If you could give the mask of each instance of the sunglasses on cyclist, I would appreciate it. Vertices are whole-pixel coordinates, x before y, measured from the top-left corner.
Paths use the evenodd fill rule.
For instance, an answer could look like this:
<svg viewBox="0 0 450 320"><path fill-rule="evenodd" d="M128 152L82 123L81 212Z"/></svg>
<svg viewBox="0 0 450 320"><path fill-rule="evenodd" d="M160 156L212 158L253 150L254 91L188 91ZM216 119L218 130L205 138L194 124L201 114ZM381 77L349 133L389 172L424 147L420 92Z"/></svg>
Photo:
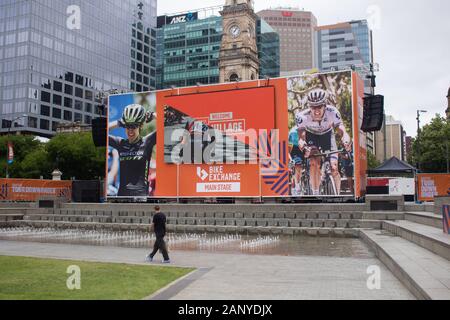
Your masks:
<svg viewBox="0 0 450 320"><path fill-rule="evenodd" d="M321 105L317 106L314 106L310 107L311 109L316 110L321 109L326 107L326 105Z"/></svg>
<svg viewBox="0 0 450 320"><path fill-rule="evenodd" d="M124 127L127 129L135 129L139 128L139 125L137 124L128 124Z"/></svg>

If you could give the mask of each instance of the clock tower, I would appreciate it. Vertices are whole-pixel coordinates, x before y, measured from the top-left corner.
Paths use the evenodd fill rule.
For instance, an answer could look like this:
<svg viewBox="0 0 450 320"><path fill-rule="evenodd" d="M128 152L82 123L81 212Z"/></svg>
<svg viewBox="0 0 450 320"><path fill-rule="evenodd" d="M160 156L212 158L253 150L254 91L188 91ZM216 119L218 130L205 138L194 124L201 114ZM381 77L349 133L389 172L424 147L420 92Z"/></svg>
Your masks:
<svg viewBox="0 0 450 320"><path fill-rule="evenodd" d="M254 12L252 0L226 0L226 4L221 12L223 19L223 34L219 62L220 83L229 82L255 80L259 78L259 62L256 35L256 29L257 17Z"/></svg>

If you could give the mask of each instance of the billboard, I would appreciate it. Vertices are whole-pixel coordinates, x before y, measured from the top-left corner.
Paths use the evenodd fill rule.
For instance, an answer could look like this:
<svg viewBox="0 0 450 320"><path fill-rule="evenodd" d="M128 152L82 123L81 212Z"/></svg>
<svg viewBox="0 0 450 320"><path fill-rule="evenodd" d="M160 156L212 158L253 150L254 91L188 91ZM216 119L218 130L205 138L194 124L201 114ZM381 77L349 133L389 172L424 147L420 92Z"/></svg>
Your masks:
<svg viewBox="0 0 450 320"><path fill-rule="evenodd" d="M157 140L156 131L156 98L155 93L138 93L136 94L114 95L109 98L108 125L108 153L106 193L108 197L150 197L154 195L156 188L156 144Z"/></svg>
<svg viewBox="0 0 450 320"><path fill-rule="evenodd" d="M365 189L366 156L364 135L360 131L362 120L363 83L354 72L338 72L326 74L307 75L295 77L173 89L144 93L112 95L109 100L108 160L106 165L108 172L107 197L203 198L208 197L298 197L337 196L360 197ZM326 93L325 105L317 107L308 103L308 95L315 90ZM312 117L314 109L319 109L317 115Z"/></svg>
<svg viewBox="0 0 450 320"><path fill-rule="evenodd" d="M63 198L70 202L72 191L72 182L70 181L35 180L27 179L0 179L0 201L15 201L32 202L37 201L43 198Z"/></svg>
<svg viewBox="0 0 450 320"><path fill-rule="evenodd" d="M434 201L434 197L439 196L450 196L450 174L418 174L418 197L420 201Z"/></svg>
<svg viewBox="0 0 450 320"><path fill-rule="evenodd" d="M291 189L289 193L293 196L328 196L355 195L355 183L354 150L360 146L354 143L353 128L354 124L353 111L353 84L351 72L343 72L339 73L317 74L288 78L289 148L289 155L291 172L290 179Z"/></svg>

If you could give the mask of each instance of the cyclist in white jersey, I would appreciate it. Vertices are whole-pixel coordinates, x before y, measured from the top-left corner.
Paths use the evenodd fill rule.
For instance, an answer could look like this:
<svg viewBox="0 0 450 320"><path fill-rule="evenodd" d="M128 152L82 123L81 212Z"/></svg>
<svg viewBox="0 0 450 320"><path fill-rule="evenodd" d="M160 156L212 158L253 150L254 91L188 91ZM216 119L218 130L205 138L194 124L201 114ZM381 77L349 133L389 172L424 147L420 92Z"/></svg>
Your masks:
<svg viewBox="0 0 450 320"><path fill-rule="evenodd" d="M319 195L320 190L322 157L310 157L315 154L338 151L336 140L336 132L338 133L344 146L347 151L351 152L352 148L352 142L350 137L347 132L340 113L336 107L327 104L328 99L328 95L326 91L321 89L313 89L308 95L307 105L308 109L296 114L296 122L299 132L299 149L304 152L306 158L310 158L310 175L311 179L310 183L313 195ZM338 153L330 155L330 160L332 175L335 182L338 194L340 194L341 186L341 177L338 166L339 155Z"/></svg>

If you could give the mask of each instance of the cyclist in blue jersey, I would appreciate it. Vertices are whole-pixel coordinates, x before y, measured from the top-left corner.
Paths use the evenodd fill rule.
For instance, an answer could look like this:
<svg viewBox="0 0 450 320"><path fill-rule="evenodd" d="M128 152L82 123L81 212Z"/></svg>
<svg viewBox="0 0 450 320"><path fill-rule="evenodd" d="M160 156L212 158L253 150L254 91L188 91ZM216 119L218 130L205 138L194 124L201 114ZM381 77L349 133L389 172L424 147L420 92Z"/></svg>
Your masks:
<svg viewBox="0 0 450 320"><path fill-rule="evenodd" d="M125 107L122 118L109 124L109 131L119 127L126 129L127 139L109 135L109 146L117 150L119 154L120 168L120 185L117 196L121 197L145 197L149 196L149 175L150 163L153 151L156 144L156 130L143 138L141 135L144 123L149 123L157 118L155 113L146 112L144 107L138 104L133 104Z"/></svg>
<svg viewBox="0 0 450 320"><path fill-rule="evenodd" d="M299 141L298 128L296 125L289 133L289 155L291 164L295 166L295 174L293 178L294 186L292 190L292 196L301 196L301 185L300 187L302 170L303 160L303 156L302 152L299 148Z"/></svg>

